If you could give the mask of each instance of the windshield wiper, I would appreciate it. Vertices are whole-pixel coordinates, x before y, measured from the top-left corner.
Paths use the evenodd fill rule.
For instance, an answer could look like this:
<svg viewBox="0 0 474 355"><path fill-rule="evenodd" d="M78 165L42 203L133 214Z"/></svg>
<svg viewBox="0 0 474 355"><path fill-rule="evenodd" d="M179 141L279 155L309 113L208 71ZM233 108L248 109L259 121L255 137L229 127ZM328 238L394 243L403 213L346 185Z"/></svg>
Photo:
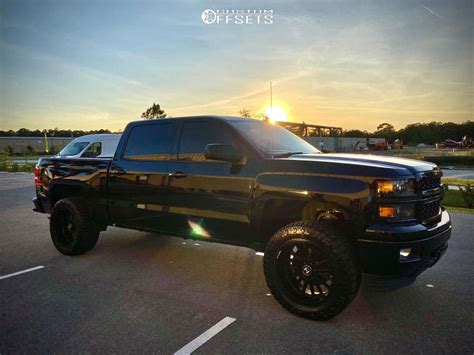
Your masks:
<svg viewBox="0 0 474 355"><path fill-rule="evenodd" d="M286 153L274 154L271 156L274 158L285 158L289 157L293 155L300 154L305 154L302 152L284 152Z"/></svg>

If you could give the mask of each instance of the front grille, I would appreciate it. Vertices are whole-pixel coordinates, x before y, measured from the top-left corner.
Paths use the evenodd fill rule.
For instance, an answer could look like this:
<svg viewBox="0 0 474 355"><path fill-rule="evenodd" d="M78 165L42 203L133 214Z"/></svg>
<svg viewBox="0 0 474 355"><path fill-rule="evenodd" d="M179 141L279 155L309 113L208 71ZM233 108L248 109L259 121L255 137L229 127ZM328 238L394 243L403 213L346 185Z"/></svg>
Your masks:
<svg viewBox="0 0 474 355"><path fill-rule="evenodd" d="M436 217L440 218L440 200L436 201L419 205L418 212L418 218L420 222L425 223L429 222L434 223L438 220L434 218Z"/></svg>
<svg viewBox="0 0 474 355"><path fill-rule="evenodd" d="M425 176L419 180L418 185L418 189L423 192L423 191L432 190L438 188L440 188L441 182L441 177L437 176Z"/></svg>
<svg viewBox="0 0 474 355"><path fill-rule="evenodd" d="M417 190L420 195L424 197L429 197L431 201L426 203L420 201L417 207L417 217L418 221L424 224L435 224L441 220L441 210L440 205L442 197L441 172L437 167L431 171L421 174L417 182Z"/></svg>

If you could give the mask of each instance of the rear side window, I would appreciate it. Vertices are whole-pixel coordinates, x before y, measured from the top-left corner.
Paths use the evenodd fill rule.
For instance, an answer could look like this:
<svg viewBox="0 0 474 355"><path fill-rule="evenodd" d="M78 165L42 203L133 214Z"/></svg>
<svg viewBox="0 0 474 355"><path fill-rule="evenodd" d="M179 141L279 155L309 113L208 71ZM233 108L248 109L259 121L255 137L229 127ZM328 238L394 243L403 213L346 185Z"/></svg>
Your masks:
<svg viewBox="0 0 474 355"><path fill-rule="evenodd" d="M87 149L82 155L82 157L96 157L102 154L102 143L100 142L96 142L92 144L87 148Z"/></svg>
<svg viewBox="0 0 474 355"><path fill-rule="evenodd" d="M164 123L162 124L147 124L134 127L131 132L128 139L124 154L124 158L130 160L169 160L170 158L174 133L174 125L171 123Z"/></svg>
<svg viewBox="0 0 474 355"><path fill-rule="evenodd" d="M224 144L237 146L233 137L228 128L221 124L205 122L189 122L183 124L179 147L178 156L178 160L199 161L210 161L205 159L205 148L207 144Z"/></svg>

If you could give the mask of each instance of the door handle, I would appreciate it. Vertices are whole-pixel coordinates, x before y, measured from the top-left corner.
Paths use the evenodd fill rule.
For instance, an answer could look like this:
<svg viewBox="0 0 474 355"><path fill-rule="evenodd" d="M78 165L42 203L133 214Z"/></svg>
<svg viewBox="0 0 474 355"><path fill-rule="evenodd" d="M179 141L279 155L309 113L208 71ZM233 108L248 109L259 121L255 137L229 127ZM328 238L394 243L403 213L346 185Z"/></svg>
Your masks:
<svg viewBox="0 0 474 355"><path fill-rule="evenodd" d="M171 178L179 179L182 178L186 178L187 176L187 174L183 172L178 171L174 173L170 173L167 175Z"/></svg>
<svg viewBox="0 0 474 355"><path fill-rule="evenodd" d="M126 171L124 169L120 168L115 168L117 169L112 169L108 172L111 174L116 175L122 175L126 174Z"/></svg>

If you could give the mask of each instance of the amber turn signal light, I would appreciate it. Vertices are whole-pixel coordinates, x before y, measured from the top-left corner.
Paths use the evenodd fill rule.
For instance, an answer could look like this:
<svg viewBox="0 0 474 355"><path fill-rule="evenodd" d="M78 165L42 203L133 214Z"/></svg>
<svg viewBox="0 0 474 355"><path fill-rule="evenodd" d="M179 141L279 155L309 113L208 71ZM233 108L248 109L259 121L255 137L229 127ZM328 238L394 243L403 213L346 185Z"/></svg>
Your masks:
<svg viewBox="0 0 474 355"><path fill-rule="evenodd" d="M395 207L379 207L379 215L380 217L389 218L394 218L396 215L396 211Z"/></svg>
<svg viewBox="0 0 474 355"><path fill-rule="evenodd" d="M386 181L382 180L377 182L377 191L379 194L382 193L390 193L395 191L395 185L393 181Z"/></svg>

